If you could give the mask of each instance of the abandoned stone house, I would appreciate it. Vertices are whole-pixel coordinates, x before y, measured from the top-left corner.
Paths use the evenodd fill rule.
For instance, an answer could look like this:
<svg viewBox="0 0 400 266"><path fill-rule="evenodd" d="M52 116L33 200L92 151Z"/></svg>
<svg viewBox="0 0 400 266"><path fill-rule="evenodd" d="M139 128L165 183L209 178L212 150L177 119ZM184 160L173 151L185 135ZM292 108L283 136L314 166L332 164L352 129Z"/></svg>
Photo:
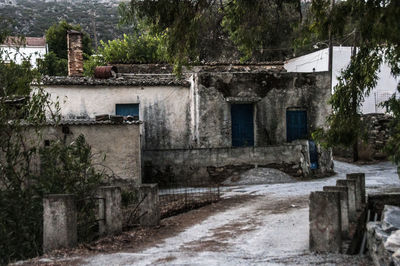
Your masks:
<svg viewBox="0 0 400 266"><path fill-rule="evenodd" d="M141 165L144 182L161 182L167 180L171 182L200 181L217 181L222 177L234 176L252 167L272 167L281 169L295 176L309 176L311 172L326 173L333 169L331 152L317 149L308 142L312 131L323 126L330 109L327 101L330 96L329 72L307 73L287 73L280 63L236 66L229 65L201 66L185 71L183 79L177 79L167 66L143 65L117 66L118 76L105 79L80 77L82 63L70 62L70 77L53 77L45 79L44 88L54 100L60 101L62 117L67 120L93 119L98 115L107 114L127 116L137 116L141 122ZM79 53L79 45L75 45L68 53ZM76 60L80 56L70 55L70 61ZM115 134L109 141L122 137Z"/></svg>

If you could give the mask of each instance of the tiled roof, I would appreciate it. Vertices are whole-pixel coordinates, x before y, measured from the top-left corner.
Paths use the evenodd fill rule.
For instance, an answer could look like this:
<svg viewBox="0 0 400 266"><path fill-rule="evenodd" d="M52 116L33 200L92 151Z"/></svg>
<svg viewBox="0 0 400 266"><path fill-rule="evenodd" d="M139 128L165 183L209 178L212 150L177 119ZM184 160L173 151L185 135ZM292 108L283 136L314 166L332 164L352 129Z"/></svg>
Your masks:
<svg viewBox="0 0 400 266"><path fill-rule="evenodd" d="M3 45L12 46L18 46L37 47L45 47L46 45L46 41L45 37L25 37L9 36L5 41L3 44Z"/></svg>
<svg viewBox="0 0 400 266"><path fill-rule="evenodd" d="M135 124L140 124L143 122L139 120L133 121L129 121L117 122L109 120L103 121L98 121L91 119L72 119L70 120L62 120L58 123L61 125L109 125L128 124L126 125Z"/></svg>

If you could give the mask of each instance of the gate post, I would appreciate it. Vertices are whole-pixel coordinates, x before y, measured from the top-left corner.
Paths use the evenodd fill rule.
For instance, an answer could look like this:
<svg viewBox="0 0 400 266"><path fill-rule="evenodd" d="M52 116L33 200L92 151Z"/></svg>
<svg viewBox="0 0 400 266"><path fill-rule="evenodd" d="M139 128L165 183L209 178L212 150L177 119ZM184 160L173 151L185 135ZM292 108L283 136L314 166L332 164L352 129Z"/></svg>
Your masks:
<svg viewBox="0 0 400 266"><path fill-rule="evenodd" d="M325 253L325 252L336 253L340 253L342 244L341 220L340 207L340 192L324 192L318 191L316 192L311 192L310 197L309 215L310 229L310 233L309 238L311 251Z"/></svg>
<svg viewBox="0 0 400 266"><path fill-rule="evenodd" d="M349 239L349 222L348 201L348 188L343 186L324 186L322 191L333 192L339 192L340 194L340 206L341 218L342 234L342 238L345 239Z"/></svg>
<svg viewBox="0 0 400 266"><path fill-rule="evenodd" d="M99 231L100 235L107 235L118 234L122 232L122 224L121 201L121 188L117 186L105 186L98 189L98 197L100 198L99 207Z"/></svg>
<svg viewBox="0 0 400 266"><path fill-rule="evenodd" d="M155 226L159 225L160 220L160 216L159 195L158 184L144 184L140 186L139 199L142 201L139 207L139 211L140 223L143 226L152 227L150 226Z"/></svg>
<svg viewBox="0 0 400 266"><path fill-rule="evenodd" d="M336 183L337 186L344 186L348 188L348 193L349 213L349 220L352 222L356 222L357 217L356 202L356 181L354 180L337 180Z"/></svg>
<svg viewBox="0 0 400 266"><path fill-rule="evenodd" d="M68 194L51 194L43 198L43 251L46 252L57 249L64 248L71 248L77 245L77 216L74 195Z"/></svg>
<svg viewBox="0 0 400 266"><path fill-rule="evenodd" d="M346 179L351 180L356 180L356 190L358 206L358 210L360 210L362 206L360 206L366 203L365 179L365 174L363 173L352 173L346 175Z"/></svg>

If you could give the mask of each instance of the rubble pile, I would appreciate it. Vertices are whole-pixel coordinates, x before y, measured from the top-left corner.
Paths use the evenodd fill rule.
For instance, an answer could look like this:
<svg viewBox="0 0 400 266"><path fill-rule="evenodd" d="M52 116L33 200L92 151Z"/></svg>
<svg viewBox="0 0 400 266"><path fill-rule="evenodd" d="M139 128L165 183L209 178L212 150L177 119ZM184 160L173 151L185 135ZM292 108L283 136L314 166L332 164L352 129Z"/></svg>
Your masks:
<svg viewBox="0 0 400 266"><path fill-rule="evenodd" d="M400 208L395 206L389 205L385 205L382 215L381 221L375 222L369 222L367 225L367 231L368 247L369 253L374 262L375 265L400 265Z"/></svg>

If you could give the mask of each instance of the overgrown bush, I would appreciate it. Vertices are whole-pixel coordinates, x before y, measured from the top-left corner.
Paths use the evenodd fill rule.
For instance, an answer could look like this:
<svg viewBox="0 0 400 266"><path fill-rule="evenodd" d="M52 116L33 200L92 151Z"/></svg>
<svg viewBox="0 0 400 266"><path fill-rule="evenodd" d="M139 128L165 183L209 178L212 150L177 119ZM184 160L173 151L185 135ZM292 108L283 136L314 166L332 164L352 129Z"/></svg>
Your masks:
<svg viewBox="0 0 400 266"><path fill-rule="evenodd" d="M37 66L38 70L42 75L57 76L66 76L68 73L68 59L58 58L54 52L51 51L45 55L43 59L38 59L37 62Z"/></svg>
<svg viewBox="0 0 400 266"><path fill-rule="evenodd" d="M165 50L162 44L162 39L160 36L154 37L147 34L141 34L143 35L136 34L128 35L124 34L124 39L118 39L106 42L101 41L96 55L92 55L84 64L84 74L87 76L92 76L94 72L95 67L100 65L120 63L124 64L133 63L162 63L166 61L165 56Z"/></svg>
<svg viewBox="0 0 400 266"><path fill-rule="evenodd" d="M95 213L96 209L95 195L97 187L103 182L107 181L104 173L96 170L92 162L93 155L89 146L82 135L69 144L60 139L53 140L49 146L41 146L45 120L40 113L42 111L40 101L35 105L29 99L27 104L19 111L32 115L31 111L41 116L37 117L25 117L27 121L31 120L28 127L24 123L14 120L12 126L1 124L1 147L3 151L0 162L0 213L2 218L0 222L0 264L5 264L11 260L28 258L42 253L42 199L47 194L74 194L78 202L78 237L80 241L92 240L96 235ZM32 120L40 117L35 125ZM35 95L32 97L46 97L43 95Z"/></svg>
<svg viewBox="0 0 400 266"><path fill-rule="evenodd" d="M386 106L388 112L392 114L394 119L390 122L389 127L390 133L390 137L385 146L384 151L389 155L389 159L393 161L397 165L398 169L399 176L400 178L400 99L396 98L396 94L395 94L387 101L383 104ZM400 86L396 89L400 92Z"/></svg>
<svg viewBox="0 0 400 266"><path fill-rule="evenodd" d="M94 76L94 72L96 67L99 66L103 66L107 64L101 55L93 55L88 58L89 59L84 61L84 76L86 76L90 77Z"/></svg>
<svg viewBox="0 0 400 266"><path fill-rule="evenodd" d="M7 64L0 58L0 224L0 265L7 264L11 261L33 257L42 254L43 209L42 204L43 197L47 194L62 193L70 193L75 194L78 201L78 226L79 240L83 241L92 239L95 235L95 202L93 196L97 188L106 178L105 173L97 171L95 166L92 162L93 155L83 136L79 136L73 143L66 143L63 138L53 140L44 148L42 136L49 127L49 118L53 127L57 127L60 120L58 103L52 104L49 95L40 88L40 75L29 67L19 66L12 62ZM31 91L31 84L35 84L36 88ZM16 77L15 68L19 71Z"/></svg>

